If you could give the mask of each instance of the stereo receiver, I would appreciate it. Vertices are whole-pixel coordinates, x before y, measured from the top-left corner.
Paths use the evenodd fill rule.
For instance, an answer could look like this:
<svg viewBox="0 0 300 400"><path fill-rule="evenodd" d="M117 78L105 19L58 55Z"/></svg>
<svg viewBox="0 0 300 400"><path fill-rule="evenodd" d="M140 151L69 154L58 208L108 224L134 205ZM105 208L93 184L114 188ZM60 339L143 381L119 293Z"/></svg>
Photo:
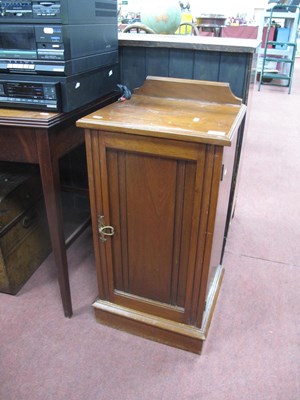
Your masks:
<svg viewBox="0 0 300 400"><path fill-rule="evenodd" d="M1 106L4 106L20 108L33 108L35 109L59 111L61 108L61 99L59 91L59 83L31 82L26 82L4 81L0 80L0 102Z"/></svg>
<svg viewBox="0 0 300 400"><path fill-rule="evenodd" d="M118 42L116 26L112 24L60 25L0 24L0 72L14 72L16 73L68 75L75 74L103 66L113 64L118 61Z"/></svg>
<svg viewBox="0 0 300 400"><path fill-rule="evenodd" d="M46 76L34 76L18 74L0 74L0 107L13 108L68 112L80 107L116 90L119 77L118 64L109 66L79 74L66 77Z"/></svg>
<svg viewBox="0 0 300 400"><path fill-rule="evenodd" d="M117 23L117 0L103 0L99 1L91 0L53 0L47 1L31 0L0 0L0 23L4 22L23 23L50 23L71 24L102 23L106 24L113 23Z"/></svg>

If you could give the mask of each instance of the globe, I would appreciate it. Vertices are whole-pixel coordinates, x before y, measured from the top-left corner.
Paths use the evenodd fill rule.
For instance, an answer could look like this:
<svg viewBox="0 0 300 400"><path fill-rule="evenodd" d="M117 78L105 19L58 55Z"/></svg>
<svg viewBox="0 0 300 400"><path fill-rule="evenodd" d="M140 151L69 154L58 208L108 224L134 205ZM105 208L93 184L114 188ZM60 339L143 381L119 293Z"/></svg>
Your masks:
<svg viewBox="0 0 300 400"><path fill-rule="evenodd" d="M181 10L179 5L179 1L175 0L153 0L148 2L151 4L143 5L141 12L141 22L145 25L152 29L155 33L160 34L174 34L180 24L181 20Z"/></svg>

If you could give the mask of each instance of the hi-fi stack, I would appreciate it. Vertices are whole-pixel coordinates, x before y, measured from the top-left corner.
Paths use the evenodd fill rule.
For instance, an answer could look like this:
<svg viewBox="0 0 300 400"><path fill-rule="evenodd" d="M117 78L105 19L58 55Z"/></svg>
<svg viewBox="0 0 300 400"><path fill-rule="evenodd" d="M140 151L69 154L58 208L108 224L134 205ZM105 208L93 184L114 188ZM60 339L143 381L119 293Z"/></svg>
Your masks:
<svg viewBox="0 0 300 400"><path fill-rule="evenodd" d="M118 48L117 25L117 0L63 0L41 1L18 0L18 1L0 0L0 107L19 108L67 112L86 104L115 90L118 79Z"/></svg>

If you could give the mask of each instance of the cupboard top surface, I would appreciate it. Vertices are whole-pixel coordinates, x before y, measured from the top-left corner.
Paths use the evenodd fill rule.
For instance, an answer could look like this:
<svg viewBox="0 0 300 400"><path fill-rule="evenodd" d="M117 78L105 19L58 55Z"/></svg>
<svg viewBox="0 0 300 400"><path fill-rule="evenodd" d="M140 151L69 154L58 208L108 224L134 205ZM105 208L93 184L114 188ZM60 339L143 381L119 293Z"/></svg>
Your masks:
<svg viewBox="0 0 300 400"><path fill-rule="evenodd" d="M241 100L232 95L228 84L222 83L169 78L148 77L143 86L135 91L131 99L123 102L117 102L101 109L77 121L77 126L109 132L119 132L127 134L134 134L146 136L159 137L184 141L217 144L225 146L230 146L233 133L245 112L245 106L241 105Z"/></svg>

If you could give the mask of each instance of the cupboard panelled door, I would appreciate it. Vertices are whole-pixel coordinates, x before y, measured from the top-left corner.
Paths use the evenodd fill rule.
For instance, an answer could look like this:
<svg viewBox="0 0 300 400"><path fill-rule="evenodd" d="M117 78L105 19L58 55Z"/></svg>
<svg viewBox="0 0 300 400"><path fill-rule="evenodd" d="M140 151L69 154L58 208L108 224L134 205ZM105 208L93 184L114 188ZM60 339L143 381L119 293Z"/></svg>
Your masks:
<svg viewBox="0 0 300 400"><path fill-rule="evenodd" d="M217 201L217 195L212 188L212 183L220 174L222 148L206 144L188 143L166 139L141 137L133 135L122 135L89 130L86 134L92 211L98 274L99 296L101 300L177 322L200 327L205 299L200 297L202 280L207 278L208 267L205 263L205 248L211 240L209 209L214 209L211 204ZM107 227L104 236L98 233L102 224Z"/></svg>

